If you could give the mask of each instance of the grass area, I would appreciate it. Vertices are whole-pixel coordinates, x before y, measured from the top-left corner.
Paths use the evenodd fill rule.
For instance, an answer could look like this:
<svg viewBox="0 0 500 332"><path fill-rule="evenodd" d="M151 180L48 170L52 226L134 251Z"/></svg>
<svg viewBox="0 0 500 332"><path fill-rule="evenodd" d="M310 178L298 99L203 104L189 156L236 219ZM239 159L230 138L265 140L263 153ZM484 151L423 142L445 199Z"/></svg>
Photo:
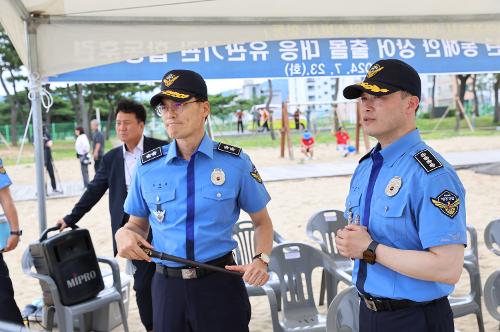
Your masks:
<svg viewBox="0 0 500 332"><path fill-rule="evenodd" d="M459 136L489 136L500 137L500 130L495 130L496 128L492 121L492 116L483 116L475 119L475 126L476 130L472 133L467 126L465 120L461 120L461 127L458 132L454 131L455 123L455 118L445 118L441 123L437 131L432 131L440 119L417 119L417 126L420 130L424 139L444 139ZM280 132L276 129L276 139L272 141L269 133L254 133L243 135L238 135L216 136L216 140L244 148L269 147L279 148L280 144ZM58 160L75 158L74 141L70 140L55 140L52 151L54 159ZM0 155L5 165L12 165L16 163L19 148L15 147L8 148L4 145L0 145ZM335 143L336 139L331 135L330 130L323 128L315 137L317 144L330 143ZM34 163L34 150L32 144L26 144L21 159L21 164ZM291 129L292 139L295 145L299 143L303 132ZM354 126L347 128L353 144L354 144L355 133ZM106 151L110 149L113 145L111 141L106 141Z"/></svg>
<svg viewBox="0 0 500 332"><path fill-rule="evenodd" d="M72 159L76 159L76 154L74 146L74 141L68 140L54 140L52 150L52 155L55 160ZM1 144L0 147L0 157L5 165L15 165L18 157L20 146L7 148L5 145ZM34 149L33 144L29 143L24 145L23 150L21 157L20 164L28 164L34 162ZM110 139L105 143L106 151L113 146Z"/></svg>
<svg viewBox="0 0 500 332"><path fill-rule="evenodd" d="M483 116L475 119L474 120L470 118L469 119L474 122L475 128L480 129L493 129L496 127L493 123L493 116ZM439 121L439 119L417 119L417 125L421 131L428 131L433 130L436 125ZM446 117L439 125L438 131L445 130L443 131L449 130L454 131L456 122L455 117ZM469 131L469 129L465 120L466 119L462 119L460 129Z"/></svg>
<svg viewBox="0 0 500 332"><path fill-rule="evenodd" d="M275 131L275 135L276 139L273 141L271 138L270 133L260 133L256 134L235 136L236 135L228 136L216 136L214 140L218 141L244 148L269 147L274 147L278 148L280 145L280 135L281 135L279 131ZM315 137L316 142L320 144L330 142L334 142L337 140L331 135L329 130L323 130L318 133ZM292 139L295 144L299 143L302 136L302 132L296 131L294 128L291 132L292 136Z"/></svg>
<svg viewBox="0 0 500 332"><path fill-rule="evenodd" d="M435 139L442 139L459 136L500 136L500 130L495 130L495 125L493 125L492 116L484 116L476 119L475 124L475 131L471 133L464 119L461 123L460 129L457 133L454 129L455 127L455 118L445 118L440 124L438 130L432 131L440 119L417 119L417 126L421 132L422 136L424 140ZM280 133L276 130L276 140L271 141L269 132L265 134L261 133L253 135L233 136L223 136L215 138L226 143L244 148L263 147L274 147L278 148L280 145ZM315 137L317 143L336 143L336 138L330 134L330 130L322 130ZM291 129L293 142L299 143L302 134L294 129ZM354 126L346 126L351 138L352 144L354 144L355 134L355 130Z"/></svg>

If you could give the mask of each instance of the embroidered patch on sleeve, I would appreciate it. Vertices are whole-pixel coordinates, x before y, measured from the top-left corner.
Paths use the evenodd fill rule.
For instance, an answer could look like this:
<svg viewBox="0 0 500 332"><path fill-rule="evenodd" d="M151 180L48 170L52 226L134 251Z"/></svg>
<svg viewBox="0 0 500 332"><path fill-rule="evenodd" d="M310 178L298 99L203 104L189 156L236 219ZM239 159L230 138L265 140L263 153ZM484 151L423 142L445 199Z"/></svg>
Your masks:
<svg viewBox="0 0 500 332"><path fill-rule="evenodd" d="M441 163L429 150L425 149L415 154L414 157L417 161L424 169L427 173L429 173L442 167L444 166Z"/></svg>
<svg viewBox="0 0 500 332"><path fill-rule="evenodd" d="M263 183L262 179L255 166L256 165L252 165L253 167L252 171L250 173L253 178L259 183L261 184Z"/></svg>
<svg viewBox="0 0 500 332"><path fill-rule="evenodd" d="M458 196L452 192L448 191L449 190L445 190L435 198L431 197L431 201L433 205L439 209L442 213L451 218L454 218L457 214L459 210L460 200Z"/></svg>
<svg viewBox="0 0 500 332"><path fill-rule="evenodd" d="M141 155L141 163L144 164L151 161L161 157L163 154L162 148L160 147L158 147L145 153Z"/></svg>

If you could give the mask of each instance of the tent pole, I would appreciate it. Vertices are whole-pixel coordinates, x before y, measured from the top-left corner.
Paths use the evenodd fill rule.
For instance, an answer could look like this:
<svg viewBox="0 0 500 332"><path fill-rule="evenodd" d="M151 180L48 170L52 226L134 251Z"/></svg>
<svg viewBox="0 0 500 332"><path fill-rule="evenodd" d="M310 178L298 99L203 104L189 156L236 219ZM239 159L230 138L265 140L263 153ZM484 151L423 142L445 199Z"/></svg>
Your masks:
<svg viewBox="0 0 500 332"><path fill-rule="evenodd" d="M26 34L30 84L31 106L31 110L33 117L34 149L35 155L35 168L38 211L39 226L40 234L47 228L46 213L44 175L44 156L43 145L42 128L43 124L41 108L41 78L39 74L37 39L37 29L38 25L34 19L30 17L26 22Z"/></svg>

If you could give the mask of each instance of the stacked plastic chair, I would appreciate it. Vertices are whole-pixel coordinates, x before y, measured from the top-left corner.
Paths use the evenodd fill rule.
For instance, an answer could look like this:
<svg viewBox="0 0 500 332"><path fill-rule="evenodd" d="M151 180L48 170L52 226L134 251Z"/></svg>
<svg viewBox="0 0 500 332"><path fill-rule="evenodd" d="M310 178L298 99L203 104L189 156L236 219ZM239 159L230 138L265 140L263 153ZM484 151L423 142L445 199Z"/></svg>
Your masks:
<svg viewBox="0 0 500 332"><path fill-rule="evenodd" d="M484 288L484 299L486 307L491 316L500 322L500 270L497 270L490 275L487 279ZM485 243L488 249L496 255L500 257L500 219L498 219L490 222L485 229L484 236ZM500 323L499 325L499 331L500 329Z"/></svg>

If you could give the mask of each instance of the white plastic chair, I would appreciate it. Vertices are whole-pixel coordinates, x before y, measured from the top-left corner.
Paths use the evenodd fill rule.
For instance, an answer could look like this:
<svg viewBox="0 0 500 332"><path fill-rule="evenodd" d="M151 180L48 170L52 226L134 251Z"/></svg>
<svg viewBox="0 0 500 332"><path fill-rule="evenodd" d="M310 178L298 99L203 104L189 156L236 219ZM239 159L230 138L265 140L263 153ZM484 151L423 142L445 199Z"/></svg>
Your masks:
<svg viewBox="0 0 500 332"><path fill-rule="evenodd" d="M484 237L485 243L488 249L495 254L499 256L500 256L500 219L498 219L490 222L487 226L484 232Z"/></svg>
<svg viewBox="0 0 500 332"><path fill-rule="evenodd" d="M271 287L264 285L263 288L266 292L269 301L274 332L311 331L325 331L326 325L326 316L319 313L315 304L312 286L312 271L316 268L323 268L336 277L348 285L351 285L351 276L342 271L338 270L333 259L328 255L309 245L301 243L284 243L274 247L271 255L270 270L276 273L279 279L282 303L282 311L281 320L278 314L278 307L275 293Z"/></svg>
<svg viewBox="0 0 500 332"><path fill-rule="evenodd" d="M453 313L454 318L456 318L471 314L476 315L476 318L479 332L484 332L484 324L482 312L482 303L481 305L482 290L477 243L477 233L473 226L467 225L468 238L469 244L467 249L464 254L464 263L463 268L465 269L469 276L470 293L459 296L452 294L448 297Z"/></svg>
<svg viewBox="0 0 500 332"><path fill-rule="evenodd" d="M484 299L486 307L491 316L495 319L500 322L500 270L497 270L489 276L485 284L484 291ZM500 324L499 329L500 331Z"/></svg>
<svg viewBox="0 0 500 332"><path fill-rule="evenodd" d="M318 244L320 245L322 251L333 258L338 269L349 274L352 274L353 266L353 261L350 259L341 255L338 251L335 245L335 240L336 232L346 226L348 223L344 216L342 211L330 209L332 210L323 210L318 212L311 216L306 227L307 236ZM321 306L324 302L325 290L327 295L327 305L336 297L339 280L337 279L326 271L323 271L321 282L319 303ZM314 235L318 232L321 238Z"/></svg>
<svg viewBox="0 0 500 332"><path fill-rule="evenodd" d="M5 322L0 321L0 331L5 332L36 332L36 331L23 326L13 324Z"/></svg>
<svg viewBox="0 0 500 332"><path fill-rule="evenodd" d="M336 295L329 307L327 317L327 332L359 332L359 322L360 298L356 289L354 286L350 286Z"/></svg>
<svg viewBox="0 0 500 332"><path fill-rule="evenodd" d="M235 250L235 262L239 265L252 263L252 259L255 255L254 236L254 227L252 221L238 221L233 227L233 239L237 241L238 246ZM262 296L266 295L265 291L260 286L253 286L245 283L246 288L249 296ZM267 283L274 290L279 302L280 300L279 281L274 273L270 273L270 278ZM274 232L273 241L277 244L285 242L285 239L276 232ZM281 310L280 304L278 302L278 310Z"/></svg>
<svg viewBox="0 0 500 332"><path fill-rule="evenodd" d="M55 281L49 276L33 272L33 259L27 247L22 258L22 267L25 274L41 281L47 284L50 290L54 305L58 323L59 330L63 332L72 332L75 330L73 325L74 319L77 319L79 324L79 331L89 331L85 324L84 314L92 312L108 306L114 302L118 303L125 332L129 332L128 327L127 318L121 292L121 284L119 267L115 260L101 257L97 258L100 263L108 264L111 268L113 276L113 287L104 289L96 297L75 305L66 306L61 303L59 294ZM53 324L50 320L46 325L50 326L50 331Z"/></svg>

